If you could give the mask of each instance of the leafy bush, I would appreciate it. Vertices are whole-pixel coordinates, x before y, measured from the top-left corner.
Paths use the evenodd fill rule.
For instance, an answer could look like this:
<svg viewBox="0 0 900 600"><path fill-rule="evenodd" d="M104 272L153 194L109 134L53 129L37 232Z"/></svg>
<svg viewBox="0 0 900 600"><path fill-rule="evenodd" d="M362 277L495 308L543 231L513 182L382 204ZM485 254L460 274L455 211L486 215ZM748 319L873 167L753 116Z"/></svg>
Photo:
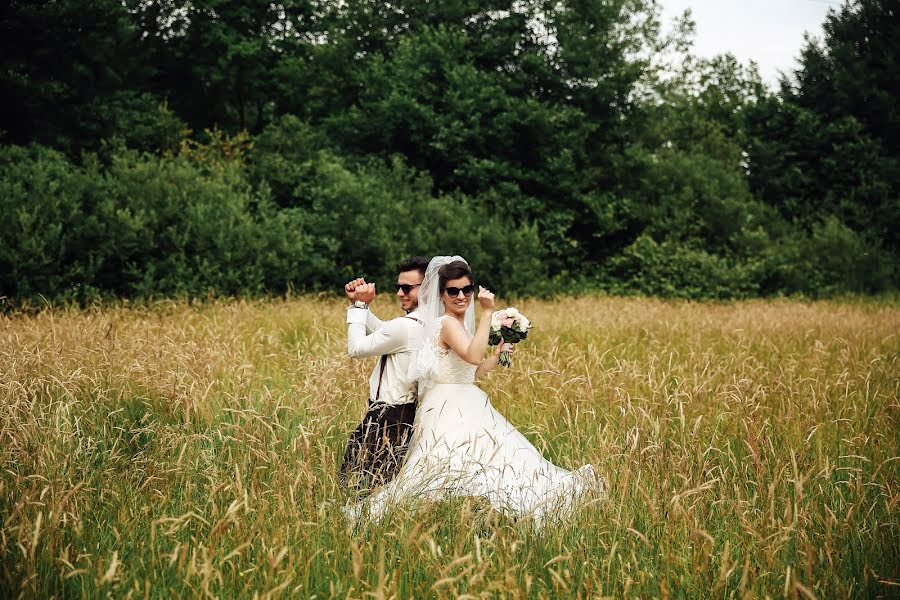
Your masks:
<svg viewBox="0 0 900 600"><path fill-rule="evenodd" d="M156 294L254 293L262 290L262 275L257 258L263 242L259 225L248 210L256 200L251 189L245 184L238 173L228 170L204 176L185 158L160 159L127 154L115 160L107 175L108 192L117 210L107 222L127 224L119 230L123 235L112 243L119 253L111 256L110 272L120 276L120 286L114 291L127 295L146 296Z"/></svg>
<svg viewBox="0 0 900 600"><path fill-rule="evenodd" d="M0 226L0 293L18 301L36 301L40 296L58 300L86 300L100 296L145 297L164 295L257 294L267 291L337 289L352 276L363 275L388 288L397 260L412 254L461 253L469 259L482 282L509 293L538 290L535 284L546 277L537 230L490 214L478 201L461 196L432 197L430 180L396 160L388 165L377 163L351 165L324 149L309 155L305 169L283 174L283 189L305 200L281 209L267 196L265 184L256 189L245 176L260 166L251 162L249 168L206 145L195 145L174 157L159 157L126 150L113 151L107 167L90 154L79 168L57 152L37 147L6 147L0 155L5 174L0 183L0 207L10 216Z"/></svg>
<svg viewBox="0 0 900 600"><path fill-rule="evenodd" d="M267 289L279 291L304 272L299 262L310 242L303 232L304 220L277 213L266 198L258 196L235 167L204 171L188 157L162 158L125 151L115 155L108 169L90 158L78 169L59 154L45 149L8 147L0 155L5 174L0 183L0 208L13 217L0 224L0 292L17 300L35 300L40 295L53 299L86 299L100 295L143 297L155 295L255 294Z"/></svg>
<svg viewBox="0 0 900 600"><path fill-rule="evenodd" d="M810 296L827 296L844 293L871 293L880 292L897 287L897 270L889 252L849 228L833 215L814 225L809 233L798 228L769 248L765 260L765 271L762 282L763 293L804 294Z"/></svg>
<svg viewBox="0 0 900 600"><path fill-rule="evenodd" d="M811 296L883 291L897 285L897 272L890 252L831 216L806 231L756 202L727 170L684 152L663 154L652 170L666 187L621 201L638 233L577 269L551 271L555 255L547 243L548 230L516 219L511 198L499 197L497 189L477 197L457 193L435 195L432 179L399 159L351 160L337 154L303 122L287 116L254 141L243 133L230 139L213 130L208 142L185 141L178 155L161 157L109 145L102 159L88 153L77 166L58 152L37 146L0 148L0 209L7 218L0 222L0 294L16 302L87 300L98 297L253 295L267 292L337 290L349 278L361 275L389 290L397 260L410 255L461 254L469 260L480 283L506 295L537 295L601 288L611 292L700 299L798 293ZM616 199L612 192L598 195L598 204ZM611 212L606 233L615 229Z"/></svg>
<svg viewBox="0 0 900 600"><path fill-rule="evenodd" d="M329 148L327 139L306 123L293 115L285 115L277 121L271 124L255 137L248 158L248 179L255 185L268 187L276 204L281 207L308 207L313 200L303 193L312 184L319 151Z"/></svg>
<svg viewBox="0 0 900 600"><path fill-rule="evenodd" d="M712 298L723 299L754 295L757 291L753 264L730 260L708 252L696 245L678 243L669 241L657 242L648 236L642 235L620 255L609 260L606 267L604 287L615 293L636 293L655 296L685 298Z"/></svg>
<svg viewBox="0 0 900 600"><path fill-rule="evenodd" d="M542 247L534 226L522 226L489 213L484 204L462 195L432 196L430 179L407 167L397 158L387 166L376 162L352 167L330 152L322 151L313 162L314 175L308 179L308 185L298 182L297 193L313 199L310 207L305 212L310 230L315 232L313 251L323 269L304 282L302 287L316 289L336 289L350 277L361 275L381 283L383 290L395 277L395 265L400 258L413 255L461 254L469 261L481 281L506 292L521 293L547 275L541 261Z"/></svg>
<svg viewBox="0 0 900 600"><path fill-rule="evenodd" d="M41 294L54 298L66 298L92 291L92 287L84 284L93 281L102 258L94 247L104 236L103 227L86 207L102 196L102 184L87 171L75 168L59 152L35 146L26 148L11 146L0 148L0 212L5 216L0 222L0 294L15 299L37 299Z"/></svg>

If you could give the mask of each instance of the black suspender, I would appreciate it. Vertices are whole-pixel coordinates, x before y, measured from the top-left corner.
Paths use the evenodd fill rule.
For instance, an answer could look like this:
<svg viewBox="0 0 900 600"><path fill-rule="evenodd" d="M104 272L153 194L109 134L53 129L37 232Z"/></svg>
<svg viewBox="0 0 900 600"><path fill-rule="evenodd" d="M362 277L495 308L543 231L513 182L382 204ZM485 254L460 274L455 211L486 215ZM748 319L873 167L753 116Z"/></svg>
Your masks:
<svg viewBox="0 0 900 600"><path fill-rule="evenodd" d="M383 375L385 370L386 364L387 355L381 355L381 362L379 375L379 379L376 394L374 401L377 402L380 398L380 393L382 382Z"/></svg>
<svg viewBox="0 0 900 600"><path fill-rule="evenodd" d="M380 393L382 382L383 376L386 366L387 355L382 355L380 361L380 367L378 384L375 398L372 402L377 403L380 398ZM416 322L421 323L419 319L407 315L402 318L408 318Z"/></svg>

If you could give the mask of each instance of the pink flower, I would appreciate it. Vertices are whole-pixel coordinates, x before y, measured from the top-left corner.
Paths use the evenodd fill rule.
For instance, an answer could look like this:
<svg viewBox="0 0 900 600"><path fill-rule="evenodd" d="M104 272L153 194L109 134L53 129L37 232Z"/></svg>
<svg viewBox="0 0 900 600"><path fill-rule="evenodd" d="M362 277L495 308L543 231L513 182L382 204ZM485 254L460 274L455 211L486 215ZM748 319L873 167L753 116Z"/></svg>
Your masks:
<svg viewBox="0 0 900 600"><path fill-rule="evenodd" d="M515 319L512 317L507 316L501 319L501 325L505 327L510 327L515 323Z"/></svg>

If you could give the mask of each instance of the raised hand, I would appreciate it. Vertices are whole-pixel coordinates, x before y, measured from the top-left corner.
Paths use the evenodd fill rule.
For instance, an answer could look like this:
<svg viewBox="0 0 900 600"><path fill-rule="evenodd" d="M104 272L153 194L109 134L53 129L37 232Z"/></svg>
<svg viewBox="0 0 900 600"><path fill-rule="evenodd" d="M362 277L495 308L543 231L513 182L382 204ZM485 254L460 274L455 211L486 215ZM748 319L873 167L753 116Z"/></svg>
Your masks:
<svg viewBox="0 0 900 600"><path fill-rule="evenodd" d="M489 310L493 308L495 302L494 298L494 294L485 288L479 286L478 301L482 309Z"/></svg>
<svg viewBox="0 0 900 600"><path fill-rule="evenodd" d="M356 300L368 304L372 302L376 295L376 287L374 283L364 283L356 287Z"/></svg>
<svg viewBox="0 0 900 600"><path fill-rule="evenodd" d="M356 301L360 298L357 297L357 289L361 286L366 285L364 278L357 278L348 282L345 286L345 292L348 298L352 302Z"/></svg>

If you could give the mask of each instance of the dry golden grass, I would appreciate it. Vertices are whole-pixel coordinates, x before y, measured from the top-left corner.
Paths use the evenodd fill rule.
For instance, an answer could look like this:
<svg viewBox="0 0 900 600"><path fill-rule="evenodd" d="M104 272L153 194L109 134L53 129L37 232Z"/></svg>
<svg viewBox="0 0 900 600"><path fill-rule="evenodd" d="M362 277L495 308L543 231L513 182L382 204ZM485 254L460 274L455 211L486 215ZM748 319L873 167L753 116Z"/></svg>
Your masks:
<svg viewBox="0 0 900 600"><path fill-rule="evenodd" d="M874 303L747 302L718 305L600 297L516 304L537 326L515 356L512 370L492 372L483 385L498 407L552 460L569 468L594 462L612 485L608 502L587 507L568 524L539 532L491 513L476 501L441 503L353 533L326 501L337 496L335 473L343 444L364 409L369 362L346 358L343 300L302 298L288 301L222 302L193 306L172 302L0 317L0 597L131 596L301 597L542 596L818 597L897 596L900 591L900 493L898 489L900 308ZM384 316L398 311L385 297L375 305Z"/></svg>

